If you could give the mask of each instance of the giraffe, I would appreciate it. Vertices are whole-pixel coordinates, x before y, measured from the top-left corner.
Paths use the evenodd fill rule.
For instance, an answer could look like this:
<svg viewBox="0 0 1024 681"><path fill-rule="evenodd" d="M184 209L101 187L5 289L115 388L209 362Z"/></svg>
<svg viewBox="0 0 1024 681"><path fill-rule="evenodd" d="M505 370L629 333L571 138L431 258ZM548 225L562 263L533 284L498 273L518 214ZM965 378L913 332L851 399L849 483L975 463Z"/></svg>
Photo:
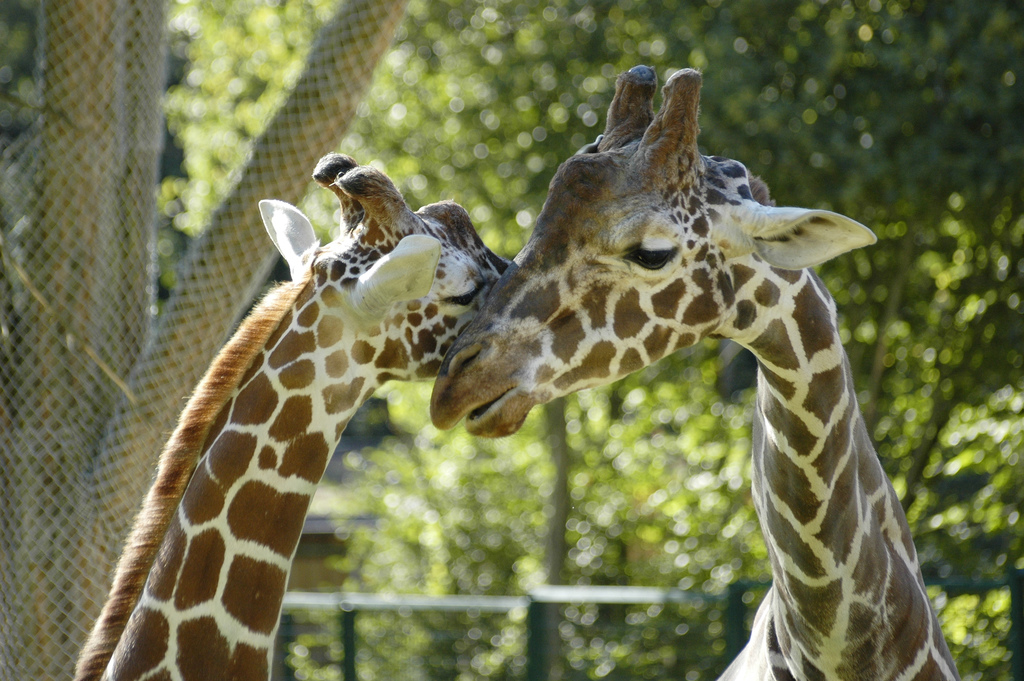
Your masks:
<svg viewBox="0 0 1024 681"><path fill-rule="evenodd" d="M466 212L454 202L434 203L413 214L388 176L338 153L322 157L312 176L340 198L342 218L340 238L321 248L305 215L281 201L260 201L260 211L272 240L288 264L292 279L266 296L215 359L185 409L162 454L157 477L146 498L118 566L110 597L80 657L76 679L141 680L267 679L286 581L310 501L335 446L355 410L386 380L428 379L436 373L443 354L508 263L482 245Z"/></svg>
<svg viewBox="0 0 1024 681"><path fill-rule="evenodd" d="M914 544L900 503L880 464L857 404L850 366L839 336L835 301L810 267L876 240L869 228L830 211L775 206L764 183L735 160L700 154L697 143L701 73L687 68L669 77L657 115L652 104L657 82L654 70L641 65L619 76L603 136L559 166L530 240L493 289L474 319L448 352L435 383L430 411L436 426L449 429L465 416L469 433L496 437L517 431L532 406L574 391L610 382L706 337L731 339L752 350L760 367L752 439L752 496L769 552L773 584L758 610L750 640L722 679L959 679L958 674L926 594Z"/></svg>

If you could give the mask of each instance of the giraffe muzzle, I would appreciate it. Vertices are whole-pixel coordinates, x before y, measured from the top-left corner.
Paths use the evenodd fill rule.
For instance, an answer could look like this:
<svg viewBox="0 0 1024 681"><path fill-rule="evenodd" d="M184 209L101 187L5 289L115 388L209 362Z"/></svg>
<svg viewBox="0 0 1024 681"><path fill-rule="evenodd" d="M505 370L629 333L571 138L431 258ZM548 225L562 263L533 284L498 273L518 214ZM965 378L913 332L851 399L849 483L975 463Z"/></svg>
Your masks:
<svg viewBox="0 0 1024 681"><path fill-rule="evenodd" d="M464 418L467 431L474 435L486 437L499 437L513 433L520 428L529 411L538 401L522 390L512 375L501 381L502 367L484 366L486 357L488 349L481 343L472 343L450 355L436 378L430 405L430 414L435 427L449 430Z"/></svg>
<svg viewBox="0 0 1024 681"><path fill-rule="evenodd" d="M537 401L527 393L521 392L515 388L511 388L492 401L471 410L466 419L466 429L470 434L481 437L495 438L511 435L518 431L522 426L530 410L536 405Z"/></svg>

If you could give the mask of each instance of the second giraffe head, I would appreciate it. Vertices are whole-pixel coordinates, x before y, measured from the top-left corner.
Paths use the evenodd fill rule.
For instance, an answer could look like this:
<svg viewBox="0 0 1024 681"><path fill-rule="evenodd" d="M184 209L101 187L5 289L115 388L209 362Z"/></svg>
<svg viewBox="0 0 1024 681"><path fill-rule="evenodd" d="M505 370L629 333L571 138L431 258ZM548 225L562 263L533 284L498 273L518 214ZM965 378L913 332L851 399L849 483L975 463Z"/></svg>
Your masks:
<svg viewBox="0 0 1024 681"><path fill-rule="evenodd" d="M477 316L450 351L435 383L431 411L435 426L451 427L465 415L467 429L476 435L501 436L518 430L532 406L565 394L614 381L704 337L722 334L733 318L750 312L736 301L732 268L738 261L791 270L809 267L876 240L868 228L831 211L771 206L766 186L737 161L699 153L697 142L701 74L693 69L678 70L665 84L661 109L654 114L655 72L640 65L619 76L603 137L563 163L554 176L531 238L502 277Z"/></svg>
<svg viewBox="0 0 1024 681"><path fill-rule="evenodd" d="M382 372L381 380L431 378L436 372L442 357L508 263L482 244L465 209L451 201L433 203L413 213L392 181L383 173L370 166L361 166L348 156L331 153L319 160L313 178L336 195L341 203L340 236L321 248L308 219L297 208L281 201L260 201L260 209L269 234L288 264L294 280L310 279L295 308L309 318L304 326L317 328L316 344L330 343L331 317L343 317L349 325L356 320L363 328L360 333L380 337L369 360Z"/></svg>

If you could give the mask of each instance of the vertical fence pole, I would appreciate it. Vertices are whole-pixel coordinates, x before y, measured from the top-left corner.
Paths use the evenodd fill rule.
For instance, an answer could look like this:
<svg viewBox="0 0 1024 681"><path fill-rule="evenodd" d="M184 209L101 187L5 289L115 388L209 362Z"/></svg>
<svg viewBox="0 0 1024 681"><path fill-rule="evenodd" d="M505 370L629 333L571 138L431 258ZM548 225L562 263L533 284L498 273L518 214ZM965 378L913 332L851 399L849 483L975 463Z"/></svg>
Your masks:
<svg viewBox="0 0 1024 681"><path fill-rule="evenodd" d="M288 657L290 653L290 644L294 642L295 634L294 619L292 613L284 612L281 617L281 623L279 628L278 639L279 642L282 678L286 681L294 681L295 677L293 668L288 664Z"/></svg>
<svg viewBox="0 0 1024 681"><path fill-rule="evenodd" d="M748 589L748 585L745 581L741 580L728 585L726 593L725 641L726 645L726 656L729 662L735 659L744 647L747 637L745 628L746 608L743 598Z"/></svg>
<svg viewBox="0 0 1024 681"><path fill-rule="evenodd" d="M343 606L341 613L341 626L343 653L342 662L342 681L357 681L356 670L356 633L355 628L356 610L351 606Z"/></svg>
<svg viewBox="0 0 1024 681"><path fill-rule="evenodd" d="M1012 677L1014 681L1024 681L1024 570L1017 570L1011 564L1008 574L1008 580L1010 591L1010 606L1011 610L1010 639L1009 646L1012 656L1011 661Z"/></svg>
<svg viewBox="0 0 1024 681"><path fill-rule="evenodd" d="M527 656L526 681L546 681L548 673L549 658L549 611L555 604L540 602L531 598L529 602L527 617L527 643L526 650Z"/></svg>

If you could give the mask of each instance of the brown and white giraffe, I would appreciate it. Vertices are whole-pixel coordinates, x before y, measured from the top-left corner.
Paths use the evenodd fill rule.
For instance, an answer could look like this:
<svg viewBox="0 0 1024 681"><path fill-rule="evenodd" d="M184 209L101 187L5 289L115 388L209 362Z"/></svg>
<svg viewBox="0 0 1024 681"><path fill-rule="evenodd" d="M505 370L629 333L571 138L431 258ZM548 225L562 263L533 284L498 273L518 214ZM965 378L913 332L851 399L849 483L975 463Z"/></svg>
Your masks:
<svg viewBox="0 0 1024 681"><path fill-rule="evenodd" d="M773 206L765 185L737 161L700 155L697 145L700 74L693 70L678 71L666 82L662 108L654 115L655 73L648 67L637 67L619 77L604 136L559 167L529 242L502 276L478 314L449 351L434 387L431 409L435 424L448 429L464 417L470 433L498 437L518 430L532 406L574 391L610 382L706 337L731 338L753 351L759 362L759 379L753 438L752 494L768 547L774 582L757 614L751 640L723 676L728 679L958 679L958 674L926 594L915 549L900 503L880 464L860 414L847 357L841 345L834 300L809 267L876 240L867 227L828 211Z"/></svg>
<svg viewBox="0 0 1024 681"><path fill-rule="evenodd" d="M413 214L385 174L335 153L321 158L313 177L340 197L342 209L342 235L321 249L305 216L287 203L266 200L259 205L270 236L290 266L293 281L269 293L216 358L185 409L161 457L157 478L147 497L118 566L110 597L80 658L76 679L191 681L267 679L286 581L310 500L344 428L355 411L384 381L431 378L437 371L444 353L507 264L482 245L465 210L451 202L434 203Z"/></svg>

